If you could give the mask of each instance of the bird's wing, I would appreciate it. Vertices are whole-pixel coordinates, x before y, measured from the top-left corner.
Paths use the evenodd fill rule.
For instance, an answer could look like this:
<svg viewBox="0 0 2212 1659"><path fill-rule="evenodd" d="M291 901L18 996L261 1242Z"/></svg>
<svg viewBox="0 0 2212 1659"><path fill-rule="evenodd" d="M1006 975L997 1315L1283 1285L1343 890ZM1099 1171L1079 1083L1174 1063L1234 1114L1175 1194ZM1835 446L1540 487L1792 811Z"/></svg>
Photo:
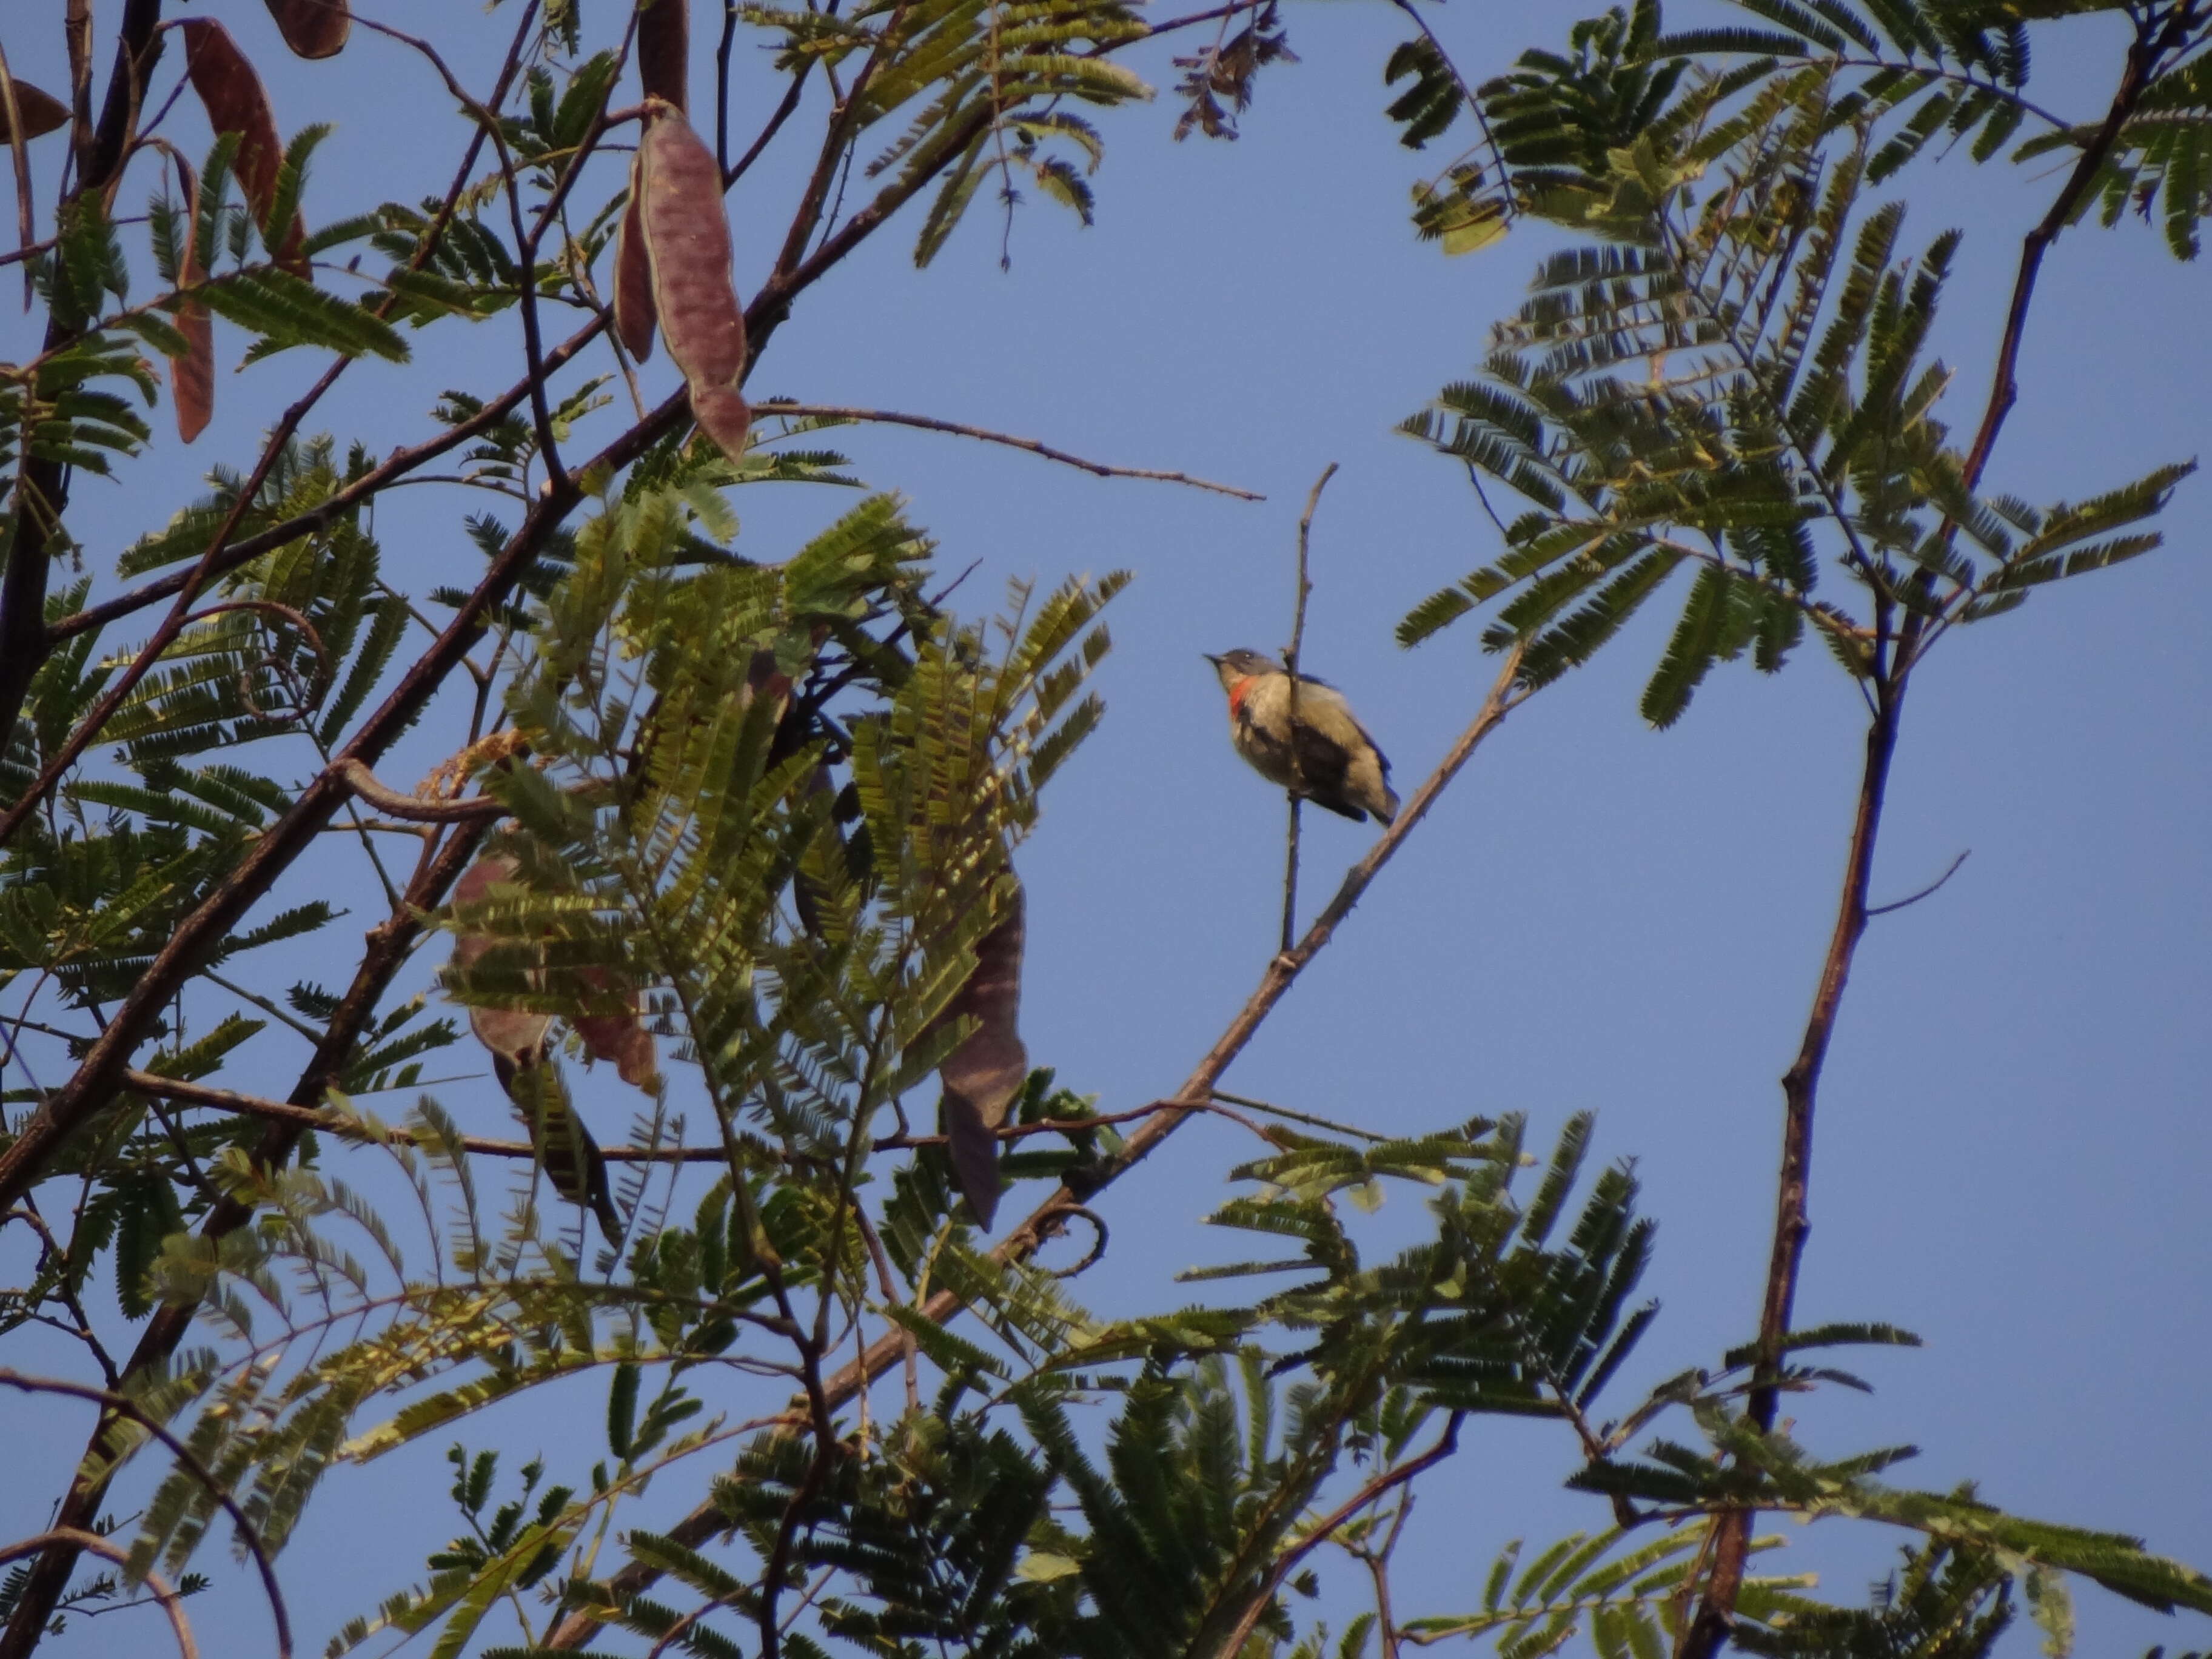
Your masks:
<svg viewBox="0 0 2212 1659"><path fill-rule="evenodd" d="M1352 760L1352 750L1336 738L1306 720L1304 709L1295 730L1297 775L1308 791L1316 794L1334 794L1341 790Z"/></svg>
<svg viewBox="0 0 2212 1659"><path fill-rule="evenodd" d="M1337 741L1349 746L1346 739L1355 738L1374 751L1386 776L1390 769L1389 760L1355 715L1341 694L1326 682L1299 676L1300 704L1299 717L1302 726L1310 720L1324 729L1341 722Z"/></svg>

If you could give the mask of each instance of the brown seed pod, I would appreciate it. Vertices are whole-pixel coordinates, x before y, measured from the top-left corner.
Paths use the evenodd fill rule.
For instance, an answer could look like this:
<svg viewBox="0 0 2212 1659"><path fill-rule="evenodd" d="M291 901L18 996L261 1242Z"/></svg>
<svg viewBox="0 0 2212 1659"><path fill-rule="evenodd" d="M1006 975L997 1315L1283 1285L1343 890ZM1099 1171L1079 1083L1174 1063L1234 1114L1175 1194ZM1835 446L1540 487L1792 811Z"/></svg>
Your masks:
<svg viewBox="0 0 2212 1659"><path fill-rule="evenodd" d="M688 111L689 0L652 0L638 15L636 52L643 93L648 98L659 98L682 111Z"/></svg>
<svg viewBox="0 0 2212 1659"><path fill-rule="evenodd" d="M1005 912L977 943L975 970L945 1009L945 1022L972 1016L978 1026L940 1065L944 1125L956 1180L983 1228L992 1225L1000 1194L997 1131L1028 1078L1028 1058L1018 1030L1021 971L1025 939L1024 896L1016 884Z"/></svg>
<svg viewBox="0 0 2212 1659"><path fill-rule="evenodd" d="M191 444L210 421L214 404L214 366L211 319L204 303L189 298L181 303L174 316L175 325L191 347L186 355L169 359L169 370L179 434L182 443ZM206 273L196 246L200 201L198 180L179 155L177 160L189 209L185 237L179 276L179 286L189 286L204 279Z"/></svg>
<svg viewBox="0 0 2212 1659"><path fill-rule="evenodd" d="M633 159L631 196L623 216L617 240L613 303L614 328L618 337L634 361L642 362L651 356L656 325L650 260L645 244L638 190L639 169Z"/></svg>
<svg viewBox="0 0 2212 1659"><path fill-rule="evenodd" d="M190 19L176 25L185 35L187 74L216 133L237 133L236 172L259 220L264 222L274 205L283 150L263 84L251 64L221 24L206 19ZM276 255L276 264L306 279L310 272L301 249L305 229L295 215Z"/></svg>
<svg viewBox="0 0 2212 1659"><path fill-rule="evenodd" d="M672 357L684 374L697 423L733 463L742 459L750 411L736 387L747 360L744 314L732 286L731 237L724 208L720 166L678 110L664 100L648 99L635 169L637 202L650 264L653 295L659 328Z"/></svg>
<svg viewBox="0 0 2212 1659"><path fill-rule="evenodd" d="M264 0L288 47L298 57L318 60L336 55L346 44L351 25L347 0Z"/></svg>
<svg viewBox="0 0 2212 1659"><path fill-rule="evenodd" d="M15 103L21 116L25 139L34 138L68 125L71 116L68 106L55 98L20 78L12 82ZM0 143L12 142L14 137L4 100L0 100Z"/></svg>

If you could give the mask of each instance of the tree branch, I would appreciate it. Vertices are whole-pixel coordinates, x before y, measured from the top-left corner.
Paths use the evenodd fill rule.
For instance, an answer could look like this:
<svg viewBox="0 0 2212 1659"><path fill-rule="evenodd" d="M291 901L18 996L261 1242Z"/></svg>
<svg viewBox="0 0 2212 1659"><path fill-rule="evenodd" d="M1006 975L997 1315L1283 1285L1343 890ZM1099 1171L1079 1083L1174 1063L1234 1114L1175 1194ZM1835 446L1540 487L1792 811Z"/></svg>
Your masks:
<svg viewBox="0 0 2212 1659"><path fill-rule="evenodd" d="M781 400L752 404L755 416L775 415L793 418L812 418L830 422L862 422L899 425L966 437L1017 449L1100 477L1167 482L1253 501L1266 500L1263 495L1175 471L1118 466L1091 460L1031 439L930 416L855 407L805 404Z"/></svg>
<svg viewBox="0 0 2212 1659"><path fill-rule="evenodd" d="M1302 793L1304 782L1300 747L1297 740L1299 670L1308 601L1312 587L1309 574L1310 531L1322 492L1339 469L1334 460L1322 471L1310 490L1298 525L1295 574L1293 631L1284 658L1288 678L1287 718L1290 732L1288 742L1292 787L1287 791L1289 804L1280 951L1290 952L1295 939L1296 898L1300 853Z"/></svg>

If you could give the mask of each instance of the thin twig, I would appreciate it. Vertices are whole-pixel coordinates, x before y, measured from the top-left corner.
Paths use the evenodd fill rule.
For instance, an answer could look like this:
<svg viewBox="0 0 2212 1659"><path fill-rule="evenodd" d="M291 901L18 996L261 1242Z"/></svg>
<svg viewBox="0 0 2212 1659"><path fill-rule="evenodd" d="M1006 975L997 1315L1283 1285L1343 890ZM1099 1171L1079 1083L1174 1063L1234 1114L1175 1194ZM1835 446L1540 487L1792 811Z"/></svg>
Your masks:
<svg viewBox="0 0 2212 1659"><path fill-rule="evenodd" d="M1305 1123L1338 1133L1379 1145L1387 1142L1391 1137L1316 1115L1296 1110L1256 1099L1216 1089L1211 1091L1212 1099L1290 1121Z"/></svg>
<svg viewBox="0 0 2212 1659"><path fill-rule="evenodd" d="M1017 449L1103 477L1118 477L1172 483L1252 501L1265 500L1262 495L1175 471L1125 467L1090 460L1030 439L929 416L864 408L804 404L779 400L752 404L755 416L771 415L835 422L862 422L898 425L970 438Z"/></svg>
<svg viewBox="0 0 2212 1659"><path fill-rule="evenodd" d="M501 802L483 796L441 801L398 793L380 783L368 766L352 757L340 757L330 769L355 793L390 817L409 822L430 823L487 822L507 815L510 809Z"/></svg>
<svg viewBox="0 0 2212 1659"><path fill-rule="evenodd" d="M1507 181L1506 163L1474 88L1460 71L1443 44L1410 0L1393 0L1420 32L1454 82L1479 130L1501 185ZM1507 217L1512 216L1517 210L1510 190L1502 199Z"/></svg>
<svg viewBox="0 0 2212 1659"><path fill-rule="evenodd" d="M1304 781L1298 732L1299 669L1308 601L1312 586L1309 574L1309 547L1311 525L1322 490L1339 469L1334 460L1326 466L1310 489L1298 526L1296 556L1293 629L1284 659L1288 679L1287 734L1291 770L1284 896L1279 949L1285 954L1291 950L1295 939L1296 902L1302 825L1301 812Z"/></svg>
<svg viewBox="0 0 2212 1659"><path fill-rule="evenodd" d="M123 1073L124 1085L141 1094L318 1131L366 1145L422 1146L427 1139L406 1129L371 1127L324 1109L309 1108L132 1069ZM726 1150L721 1146L623 1146L600 1148L603 1158L614 1163L673 1164L726 1161ZM460 1150L473 1154L529 1160L543 1154L535 1143L463 1136L457 1143ZM448 1144L443 1138L431 1137L426 1143L443 1146Z"/></svg>
<svg viewBox="0 0 2212 1659"><path fill-rule="evenodd" d="M1904 899L1869 908L1866 914L1869 919L1899 911L1932 896L1946 884L1963 865L1970 855L1971 848L1957 855L1944 872L1930 884Z"/></svg>

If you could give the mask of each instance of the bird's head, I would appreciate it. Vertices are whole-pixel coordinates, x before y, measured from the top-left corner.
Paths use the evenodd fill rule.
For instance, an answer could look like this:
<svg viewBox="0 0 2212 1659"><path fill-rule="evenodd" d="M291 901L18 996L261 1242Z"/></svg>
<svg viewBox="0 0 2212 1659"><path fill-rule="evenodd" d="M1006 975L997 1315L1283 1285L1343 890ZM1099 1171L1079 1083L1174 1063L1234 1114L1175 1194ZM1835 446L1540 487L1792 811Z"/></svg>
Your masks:
<svg viewBox="0 0 2212 1659"><path fill-rule="evenodd" d="M1206 659L1213 665L1224 689L1232 689L1242 681L1254 676L1284 673L1285 670L1279 660L1254 651L1240 648L1220 655L1206 654Z"/></svg>

